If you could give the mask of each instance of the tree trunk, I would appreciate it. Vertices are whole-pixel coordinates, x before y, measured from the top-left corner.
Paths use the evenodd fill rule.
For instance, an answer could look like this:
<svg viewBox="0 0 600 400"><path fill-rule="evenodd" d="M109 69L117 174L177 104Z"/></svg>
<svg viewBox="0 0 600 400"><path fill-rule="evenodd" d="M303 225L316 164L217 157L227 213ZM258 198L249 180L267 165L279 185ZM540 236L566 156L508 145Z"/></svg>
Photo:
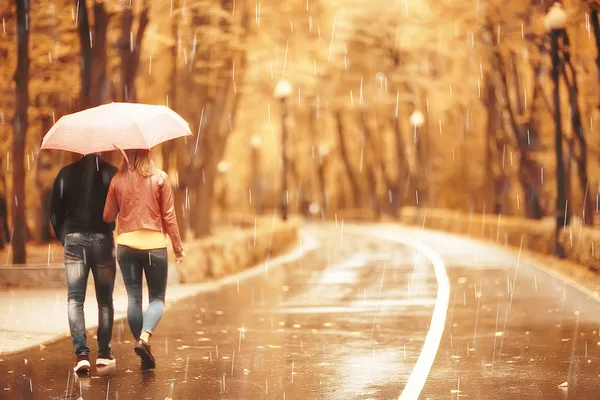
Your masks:
<svg viewBox="0 0 600 400"><path fill-rule="evenodd" d="M600 24L598 15L598 11L595 7L594 9L592 9L590 18L594 33L595 42L597 53L595 61L597 66L597 72L600 81ZM600 109L600 100L598 106Z"/></svg>
<svg viewBox="0 0 600 400"><path fill-rule="evenodd" d="M51 239L50 225L51 191L51 186L52 182L47 179L52 170L52 163L49 159L48 161L38 155L35 165L35 187L37 192L40 196L36 201L36 222L33 235L34 239L37 244L47 244ZM48 132L52 125L52 119L48 116L43 116L41 119L42 132ZM46 157L50 158L51 154L46 154ZM50 197L47 196L50 192Z"/></svg>
<svg viewBox="0 0 600 400"><path fill-rule="evenodd" d="M339 146L342 159L344 164L351 188L352 192L352 203L353 207L358 208L360 205L360 187L358 183L358 180L352 166L345 143L345 134L342 119L342 115L340 111L335 114L337 125L337 130L339 142Z"/></svg>
<svg viewBox="0 0 600 400"><path fill-rule="evenodd" d="M319 162L317 166L317 176L319 184L319 190L321 194L321 204L322 212L325 213L327 212L328 204L328 196L326 184L326 169L329 158L328 159L329 155L322 155L324 156L319 155Z"/></svg>
<svg viewBox="0 0 600 400"><path fill-rule="evenodd" d="M174 187L174 197L176 216L178 223L181 238L185 241L187 238L190 211L188 206L189 198L188 190L189 186L188 166L183 158L181 154L177 158L177 164L178 178L176 184ZM178 153L181 153L181 148L185 147L181 145Z"/></svg>
<svg viewBox="0 0 600 400"><path fill-rule="evenodd" d="M531 145L537 141L535 129L533 128L531 117L524 123L517 122L516 114L520 115L521 113L515 111L510 102L510 91L508 85L508 80L505 65L499 52L496 48L493 52L493 62L495 69L495 73L494 77L497 85L501 89L496 91L497 100L502 111L503 120L505 129L511 132L515 139L518 145L520 153L520 158L522 162L519 172L519 180L525 195L526 209L525 207L527 218L540 219L543 215L542 208L540 204L539 188L538 181L540 168L537 162L530 156L533 146ZM531 115L535 114L535 104L540 90L538 79L541 69L541 64L536 64L533 69L536 81L534 85L532 97L532 107L529 113ZM519 83L519 75L513 70L515 83Z"/></svg>
<svg viewBox="0 0 600 400"><path fill-rule="evenodd" d="M81 52L81 87L79 108L83 109L100 105L104 103L108 90L106 82L107 42L106 37L109 18L103 3L95 2L93 7L94 13L94 31L93 42L90 33L91 31L87 7L85 1L77 0L78 20L78 30Z"/></svg>
<svg viewBox="0 0 600 400"><path fill-rule="evenodd" d="M397 163L396 179L392 186L389 188L392 193L391 210L394 217L398 217L406 195L406 190L402 190L408 185L408 167L405 144L403 139L398 116L394 116L391 122L393 128L394 136L395 148Z"/></svg>
<svg viewBox="0 0 600 400"><path fill-rule="evenodd" d="M367 167L367 180L369 188L369 203L370 207L373 211L375 219L377 220L381 219L381 208L378 196L378 187L377 176L375 166L379 159L373 137L368 125L368 117L365 111L361 111L360 116L360 120L362 131L364 150L367 153L365 158Z"/></svg>
<svg viewBox="0 0 600 400"><path fill-rule="evenodd" d="M207 159L202 163L207 167L203 171L204 179L200 178L200 182L197 187L196 194L195 211L192 215L192 228L195 238L199 238L207 236L211 234L212 222L212 217L214 190L216 174L216 162Z"/></svg>
<svg viewBox="0 0 600 400"><path fill-rule="evenodd" d="M578 179L583 201L581 210L582 214L582 223L585 225L593 225L594 206L592 198L589 192L589 181L587 167L587 145L581 117L581 113L578 101L578 87L576 70L568 57L564 57L567 69L562 70L563 75L568 87L571 120L571 124L577 144L575 160L577 167ZM572 198L568 196L567 199Z"/></svg>
<svg viewBox="0 0 600 400"><path fill-rule="evenodd" d="M172 37L175 43L171 48L171 70L168 105L171 109L176 110L177 108L177 100L178 66L177 62L178 58L178 28L177 21L179 20L172 16L171 27L171 31ZM169 174L171 167L171 154L174 148L171 141L162 144L161 151L163 164L162 169ZM179 3L175 0L173 0L173 7L177 8Z"/></svg>
<svg viewBox="0 0 600 400"><path fill-rule="evenodd" d="M121 55L121 76L122 88L121 95L124 102L137 102L137 94L135 88L135 80L139 64L144 34L145 30L149 23L149 4L146 2L140 16L138 28L134 38L132 30L134 18L132 8L130 5L123 13L121 21L122 33L119 46Z"/></svg>
<svg viewBox="0 0 600 400"><path fill-rule="evenodd" d="M91 69L91 82L89 106L97 106L105 103L109 93L109 89L106 78L107 54L107 32L109 21L109 16L106 11L104 3L100 2L94 2L93 8L94 12L94 31L95 33L93 47L92 45L93 59ZM80 8L84 6L84 2L81 2Z"/></svg>
<svg viewBox="0 0 600 400"><path fill-rule="evenodd" d="M237 93L237 85L244 80L247 58L245 50L237 50L223 67L227 71L232 71L231 79L226 79L222 90L215 100L213 106L207 109L208 116L206 126L202 134L203 142L200 148L202 152L202 167L204 171L204 182L200 181L197 187L197 195L196 200L199 205L196 209L191 223L197 238L210 234L211 228L212 206L216 168L223 154L228 137L233 128L233 123L239 101ZM249 27L248 8L246 1L238 1L235 10L236 19L231 23L242 28L239 39L241 43L240 49L243 49L247 37L246 33ZM221 3L225 11L233 13L233 2L223 0Z"/></svg>
<svg viewBox="0 0 600 400"><path fill-rule="evenodd" d="M565 228L569 223L569 216L566 212L566 201L564 163L562 148L562 129L560 105L560 101L559 74L561 66L559 51L559 32L552 30L551 35L552 79L554 83L553 93L554 107L555 139L556 173L556 179L557 191L555 215L556 221L555 244L555 254L563 259L565 255L564 249L560 241L560 230Z"/></svg>
<svg viewBox="0 0 600 400"><path fill-rule="evenodd" d="M426 167L426 159L425 151L426 145L423 139L424 136L422 131L423 127L416 127L415 125L413 135L414 137L415 155L415 162L417 171L416 175L417 179L416 183L417 195L417 207L421 207L423 203L427 203L429 198L428 171ZM430 143L428 143L429 147L430 149Z"/></svg>
<svg viewBox="0 0 600 400"><path fill-rule="evenodd" d="M499 214L503 213L505 208L505 200L501 196L503 187L506 179L503 168L498 168L498 159L497 154L502 152L503 145L498 137L500 130L495 89L494 85L488 83L486 86L485 97L485 105L487 113L486 142L486 152L485 181L489 186L487 189L489 202L494 213Z"/></svg>
<svg viewBox="0 0 600 400"><path fill-rule="evenodd" d="M87 7L85 1L76 0L78 28L78 32L80 44L81 60L81 67L80 69L81 79L80 103L78 108L85 109L91 106L90 96L92 83L93 54L90 33L90 27Z"/></svg>
<svg viewBox="0 0 600 400"><path fill-rule="evenodd" d="M539 186L535 182L538 180L540 168L537 162L528 158L527 153L521 153L520 162L519 179L524 192L525 214L527 218L536 219L541 219L543 216L543 211L540 202Z"/></svg>
<svg viewBox="0 0 600 400"><path fill-rule="evenodd" d="M26 264L26 250L25 246L27 231L25 187L25 148L28 125L29 81L29 70L30 66L29 51L29 29L30 25L29 10L29 0L16 0L17 16L17 32L18 62L14 76L16 97L13 124L14 133L12 146L13 162L13 169L12 174L14 199L13 214L13 232L12 243L14 264Z"/></svg>

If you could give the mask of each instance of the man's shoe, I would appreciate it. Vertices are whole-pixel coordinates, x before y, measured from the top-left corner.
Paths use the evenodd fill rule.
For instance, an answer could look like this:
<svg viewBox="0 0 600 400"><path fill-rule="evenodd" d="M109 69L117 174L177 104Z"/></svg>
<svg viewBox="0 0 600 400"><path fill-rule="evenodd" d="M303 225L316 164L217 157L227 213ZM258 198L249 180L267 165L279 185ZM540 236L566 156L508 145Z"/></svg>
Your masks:
<svg viewBox="0 0 600 400"><path fill-rule="evenodd" d="M84 374L88 373L90 369L90 365L89 356L87 355L82 355L77 357L77 362L75 367L74 368L74 372L78 374Z"/></svg>
<svg viewBox="0 0 600 400"><path fill-rule="evenodd" d="M136 345L134 350L137 355L141 358L143 368L154 369L156 366L155 358L152 355L150 347L147 343L140 339Z"/></svg>
<svg viewBox="0 0 600 400"><path fill-rule="evenodd" d="M96 360L96 366L99 367L104 367L111 366L116 364L116 360L115 359L111 353L107 353L109 354L99 354L97 359Z"/></svg>

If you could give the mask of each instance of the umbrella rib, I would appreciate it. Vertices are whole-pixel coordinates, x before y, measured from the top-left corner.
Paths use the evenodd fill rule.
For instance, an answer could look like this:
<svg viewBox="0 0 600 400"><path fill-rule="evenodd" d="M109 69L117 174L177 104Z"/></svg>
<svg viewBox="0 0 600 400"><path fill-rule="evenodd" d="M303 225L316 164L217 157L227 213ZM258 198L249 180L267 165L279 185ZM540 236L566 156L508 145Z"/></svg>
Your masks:
<svg viewBox="0 0 600 400"><path fill-rule="evenodd" d="M139 133L142 138L142 139L148 148L148 150L150 150L150 146L146 140L146 139L140 126L134 118L131 119L137 128Z"/></svg>

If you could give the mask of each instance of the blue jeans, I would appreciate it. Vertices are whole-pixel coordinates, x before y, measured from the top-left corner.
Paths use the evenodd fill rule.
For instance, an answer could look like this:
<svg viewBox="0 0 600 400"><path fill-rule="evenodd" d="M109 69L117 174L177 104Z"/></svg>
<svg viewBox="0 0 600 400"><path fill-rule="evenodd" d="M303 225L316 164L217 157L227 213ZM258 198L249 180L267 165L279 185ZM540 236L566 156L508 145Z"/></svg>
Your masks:
<svg viewBox="0 0 600 400"><path fill-rule="evenodd" d="M141 250L119 245L117 252L117 256L128 295L128 308L127 315L130 329L136 341L138 340L142 331L152 334L163 315L168 271L168 257L166 248L147 250ZM145 272L149 295L149 306L145 313L142 312L142 276Z"/></svg>
<svg viewBox="0 0 600 400"><path fill-rule="evenodd" d="M84 304L86 293L88 276L91 269L94 278L96 297L98 304L99 317L97 334L98 338L98 354L107 355L110 351L110 345L114 320L113 293L116 270L116 265L114 253L114 242L112 234L88 233L72 233L67 235L65 239L64 256L66 279L68 290L68 317L72 340L77 356L89 355L90 351L86 343L86 329L84 313Z"/></svg>

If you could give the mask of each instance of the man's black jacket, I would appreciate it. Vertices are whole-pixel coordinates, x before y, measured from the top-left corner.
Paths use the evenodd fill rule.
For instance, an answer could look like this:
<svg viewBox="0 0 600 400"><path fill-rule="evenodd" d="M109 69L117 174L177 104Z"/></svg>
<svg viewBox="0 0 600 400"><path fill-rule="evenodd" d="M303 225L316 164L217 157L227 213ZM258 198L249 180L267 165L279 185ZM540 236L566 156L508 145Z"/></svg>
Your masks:
<svg viewBox="0 0 600 400"><path fill-rule="evenodd" d="M51 222L57 238L64 245L65 236L70 233L112 233L115 225L105 223L102 215L110 182L117 172L117 168L105 162L99 155L88 155L78 161L63 168L59 173L54 183L51 210Z"/></svg>

